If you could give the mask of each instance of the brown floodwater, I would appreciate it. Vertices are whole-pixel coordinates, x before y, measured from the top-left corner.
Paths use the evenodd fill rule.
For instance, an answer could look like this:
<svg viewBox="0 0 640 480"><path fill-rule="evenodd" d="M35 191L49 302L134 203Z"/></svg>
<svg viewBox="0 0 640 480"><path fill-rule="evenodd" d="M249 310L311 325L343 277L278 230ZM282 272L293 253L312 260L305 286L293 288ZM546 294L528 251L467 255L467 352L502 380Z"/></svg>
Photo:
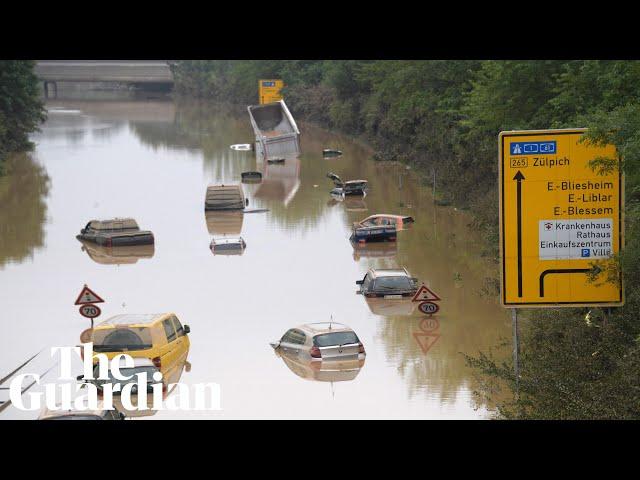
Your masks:
<svg viewBox="0 0 640 480"><path fill-rule="evenodd" d="M50 346L76 345L88 322L73 303L85 283L105 299L99 321L120 313L175 312L191 329L190 367L182 372L181 383L214 382L220 384L222 410L214 413L161 411L145 418L486 418L489 412L473 398L477 380L461 354L476 354L510 336L510 319L499 304L494 280L498 271L468 213L433 204L430 185L422 186L414 172L399 164L372 161L372 152L364 145L348 137L301 122L301 156L282 165L268 165L256 159L254 152L231 150L230 145L254 140L246 110L206 104L176 104L172 101L114 101L56 100L48 102L49 118L33 138L35 151L10 158L6 176L0 179L0 299L3 333L0 337L0 378L37 352L43 350L22 372L42 373L53 364L49 351ZM275 354L269 344L290 328L303 323L326 321L330 319L352 326L368 352L363 365L346 362L343 368L318 370ZM409 301L368 300L356 294L356 283L370 267L405 267L441 297L439 314L429 319ZM135 217L141 228L154 231L156 246L124 249L116 254L74 238L89 220L117 217ZM260 170L264 175L260 184L242 184L251 208L266 208L269 212L226 218L206 217L202 207L208 183L238 183L241 171ZM409 214L417 220L413 227L399 233L397 242L354 248L349 241L351 223L375 213ZM368 179L371 188L366 198L331 199L328 170L348 179ZM214 233L240 234L247 243L243 255L213 255L209 246ZM38 414L8 407L0 418L36 418ZM322 148L342 149L343 156L323 159ZM44 380L56 380L56 368ZM9 397L2 389L0 401Z"/></svg>

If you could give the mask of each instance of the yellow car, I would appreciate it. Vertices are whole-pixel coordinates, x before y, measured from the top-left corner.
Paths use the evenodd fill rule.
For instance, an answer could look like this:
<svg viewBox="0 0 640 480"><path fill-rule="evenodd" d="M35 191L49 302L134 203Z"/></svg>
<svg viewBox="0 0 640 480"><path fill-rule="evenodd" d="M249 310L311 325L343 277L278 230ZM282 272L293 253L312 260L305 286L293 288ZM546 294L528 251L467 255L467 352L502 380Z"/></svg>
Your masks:
<svg viewBox="0 0 640 480"><path fill-rule="evenodd" d="M125 353L135 358L149 358L161 372L165 382L175 376L175 370L182 368L189 352L190 342L187 334L191 332L188 325L182 325L174 313L164 313L160 314L123 314L112 317L100 323L94 327L91 337L94 352L94 364L99 360L95 354L104 354L110 359L119 354Z"/></svg>

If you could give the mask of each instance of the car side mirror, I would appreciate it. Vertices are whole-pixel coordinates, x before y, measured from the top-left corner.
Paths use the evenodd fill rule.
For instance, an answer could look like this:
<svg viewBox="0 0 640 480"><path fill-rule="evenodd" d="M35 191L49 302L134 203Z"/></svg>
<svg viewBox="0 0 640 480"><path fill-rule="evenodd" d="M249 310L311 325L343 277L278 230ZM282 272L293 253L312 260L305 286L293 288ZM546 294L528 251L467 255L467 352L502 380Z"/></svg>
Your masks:
<svg viewBox="0 0 640 480"><path fill-rule="evenodd" d="M76 377L77 381L84 381L84 375L80 375Z"/></svg>
<svg viewBox="0 0 640 480"><path fill-rule="evenodd" d="M357 281L356 282L357 285L362 285L364 281L363 280L359 280Z"/></svg>
<svg viewBox="0 0 640 480"><path fill-rule="evenodd" d="M184 325L183 328L185 334L189 334L191 331L189 325Z"/></svg>

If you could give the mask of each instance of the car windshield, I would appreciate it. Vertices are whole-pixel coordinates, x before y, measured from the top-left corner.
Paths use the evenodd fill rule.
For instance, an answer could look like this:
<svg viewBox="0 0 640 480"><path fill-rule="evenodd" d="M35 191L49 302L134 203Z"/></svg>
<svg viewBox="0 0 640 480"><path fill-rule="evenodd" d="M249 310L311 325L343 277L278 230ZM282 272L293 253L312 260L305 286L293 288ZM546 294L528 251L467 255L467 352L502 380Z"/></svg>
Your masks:
<svg viewBox="0 0 640 480"><path fill-rule="evenodd" d="M101 329L95 329L93 333L94 351L99 352L105 352L148 349L152 347L151 333L149 327L129 327L127 328Z"/></svg>
<svg viewBox="0 0 640 480"><path fill-rule="evenodd" d="M147 377L146 380L147 384L155 383L154 382L152 375L159 369L153 366L145 366L141 367L125 368L120 368L120 375L126 377L132 377L126 380L119 380L114 377L113 372L109 370L109 380L98 380L95 382L99 385L103 385L107 383L124 385L126 384L138 382L138 374L146 373ZM97 378L99 374L99 369L97 365L94 369L94 378Z"/></svg>
<svg viewBox="0 0 640 480"><path fill-rule="evenodd" d="M360 342L357 335L352 331L345 331L341 332L338 332L321 334L314 337L314 345L320 347L324 347L338 345L352 344Z"/></svg>
<svg viewBox="0 0 640 480"><path fill-rule="evenodd" d="M396 277L382 277L377 279L375 283L375 288L378 289L379 288L385 290L408 290L412 288L409 278L402 276Z"/></svg>

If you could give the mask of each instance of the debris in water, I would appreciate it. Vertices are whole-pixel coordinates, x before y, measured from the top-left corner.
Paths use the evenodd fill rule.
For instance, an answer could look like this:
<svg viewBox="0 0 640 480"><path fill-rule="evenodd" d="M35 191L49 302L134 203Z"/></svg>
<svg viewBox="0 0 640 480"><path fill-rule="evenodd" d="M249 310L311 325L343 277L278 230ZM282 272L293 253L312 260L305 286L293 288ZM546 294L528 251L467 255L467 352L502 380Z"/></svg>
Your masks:
<svg viewBox="0 0 640 480"><path fill-rule="evenodd" d="M230 148L237 151L251 151L252 149L252 144L233 144L235 145L231 145Z"/></svg>
<svg viewBox="0 0 640 480"><path fill-rule="evenodd" d="M342 155L342 151L341 150L333 149L324 149L323 152L323 156L340 156Z"/></svg>

